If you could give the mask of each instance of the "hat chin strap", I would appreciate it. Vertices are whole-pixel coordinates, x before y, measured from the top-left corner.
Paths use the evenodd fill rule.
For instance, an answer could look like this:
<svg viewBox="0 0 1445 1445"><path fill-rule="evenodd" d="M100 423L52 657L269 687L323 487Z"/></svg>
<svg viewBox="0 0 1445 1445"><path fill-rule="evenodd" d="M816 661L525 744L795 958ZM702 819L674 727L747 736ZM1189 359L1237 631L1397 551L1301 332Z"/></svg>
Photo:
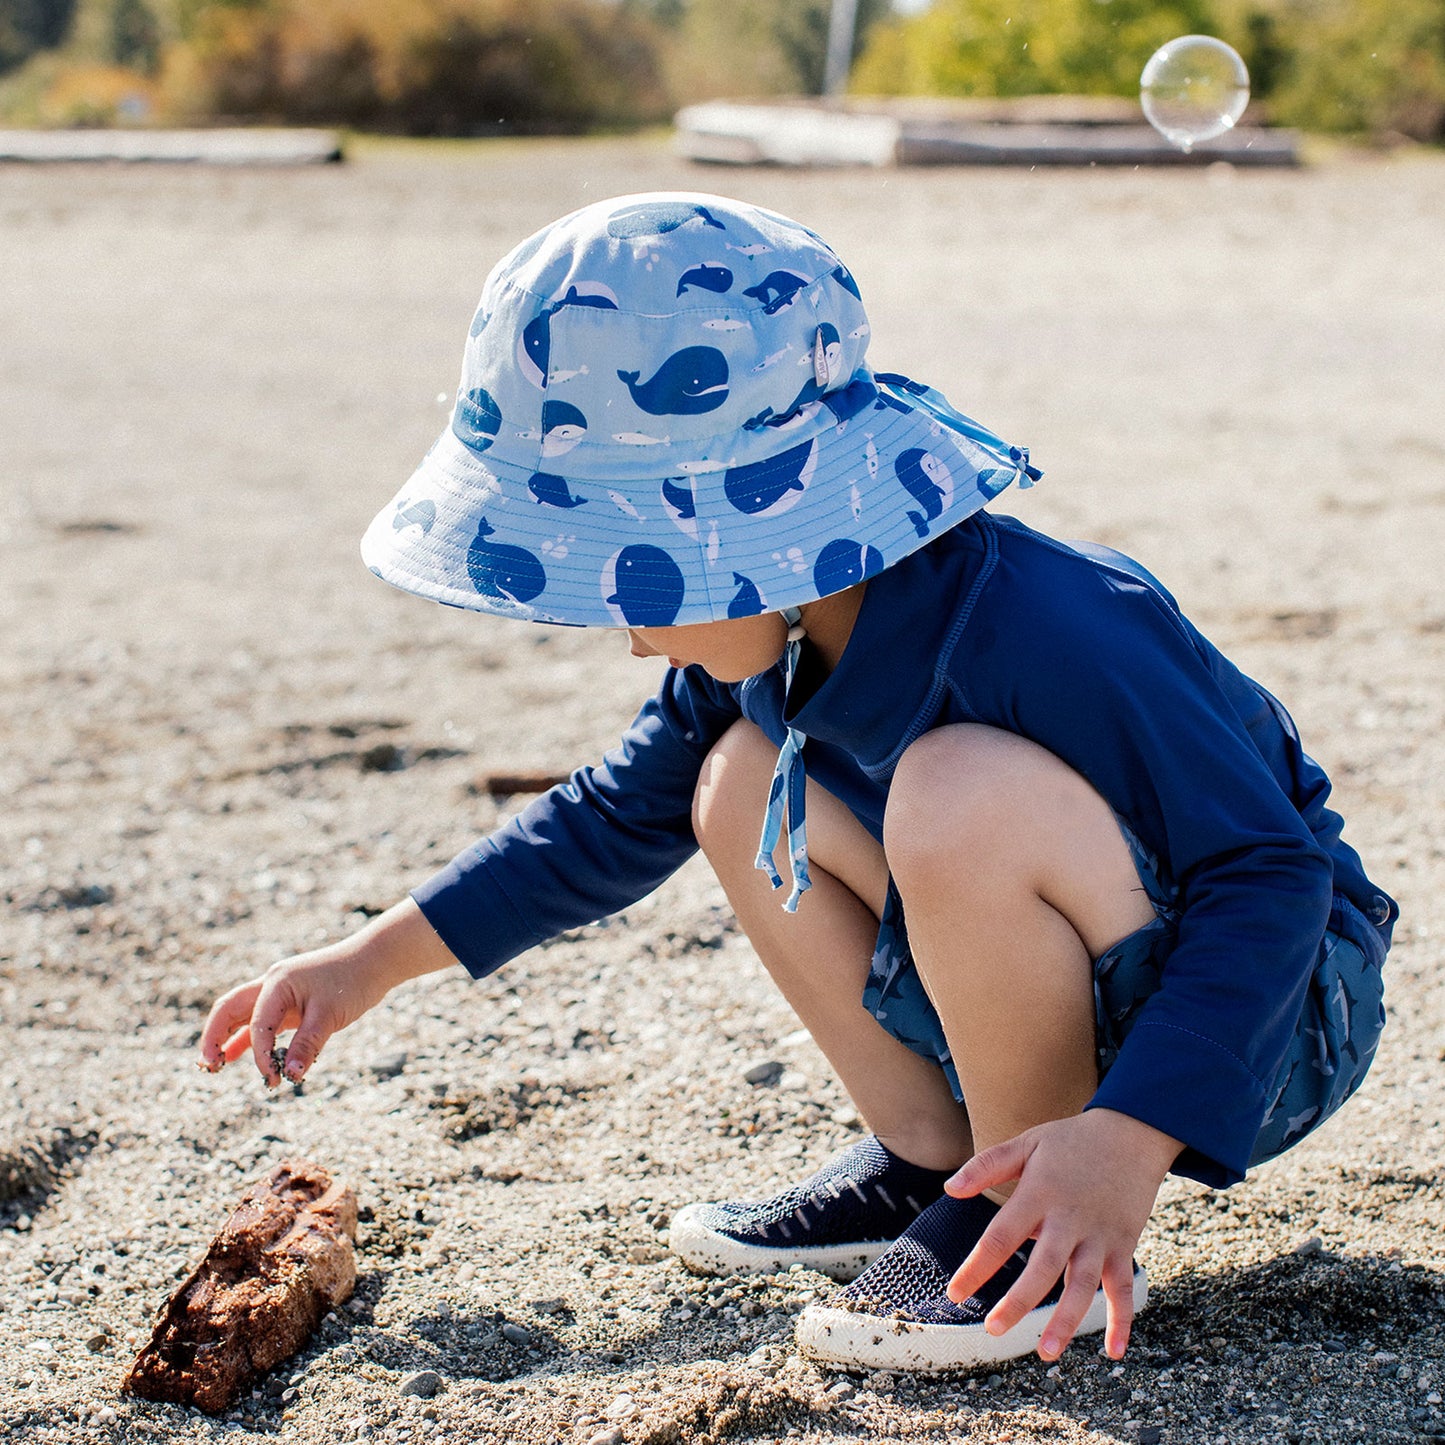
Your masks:
<svg viewBox="0 0 1445 1445"><path fill-rule="evenodd" d="M801 751L807 737L800 731L789 726L773 775L755 867L768 875L774 890L783 884L774 862L774 852L780 839L785 801L788 821L788 857L793 887L783 907L789 913L796 912L800 898L812 886L808 868L805 817L806 775ZM800 655L802 639L806 636L799 607L782 609L781 614L788 627L784 656L785 681L784 706L785 714Z"/></svg>

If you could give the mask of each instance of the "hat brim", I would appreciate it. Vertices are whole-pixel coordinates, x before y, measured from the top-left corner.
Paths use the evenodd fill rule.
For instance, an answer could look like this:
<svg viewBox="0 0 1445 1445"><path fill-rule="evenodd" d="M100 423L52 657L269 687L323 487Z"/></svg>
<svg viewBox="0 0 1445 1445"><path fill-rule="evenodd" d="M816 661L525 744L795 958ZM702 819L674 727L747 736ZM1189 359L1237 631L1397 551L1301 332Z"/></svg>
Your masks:
<svg viewBox="0 0 1445 1445"><path fill-rule="evenodd" d="M839 591L881 571L978 511L1027 471L1027 456L952 410L939 393L900 378L878 379L861 372L851 382L847 406L828 396L777 431L778 448L767 461L744 467L648 476L643 446L635 479L623 482L569 478L566 453L545 459L539 472L490 459L446 429L406 485L370 525L360 548L367 567L397 588L452 606L540 622L610 628L693 624L798 606Z"/></svg>

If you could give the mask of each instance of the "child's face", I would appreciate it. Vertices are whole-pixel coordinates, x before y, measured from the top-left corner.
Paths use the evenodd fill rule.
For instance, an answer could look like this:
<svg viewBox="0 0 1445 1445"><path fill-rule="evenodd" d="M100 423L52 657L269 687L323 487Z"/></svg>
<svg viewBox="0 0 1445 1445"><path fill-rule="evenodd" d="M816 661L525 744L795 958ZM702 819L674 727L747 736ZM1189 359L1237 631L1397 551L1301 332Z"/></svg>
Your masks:
<svg viewBox="0 0 1445 1445"><path fill-rule="evenodd" d="M719 682L732 683L751 677L777 664L786 642L787 629L780 615L771 613L681 626L628 628L632 656L666 656L673 666L699 665Z"/></svg>

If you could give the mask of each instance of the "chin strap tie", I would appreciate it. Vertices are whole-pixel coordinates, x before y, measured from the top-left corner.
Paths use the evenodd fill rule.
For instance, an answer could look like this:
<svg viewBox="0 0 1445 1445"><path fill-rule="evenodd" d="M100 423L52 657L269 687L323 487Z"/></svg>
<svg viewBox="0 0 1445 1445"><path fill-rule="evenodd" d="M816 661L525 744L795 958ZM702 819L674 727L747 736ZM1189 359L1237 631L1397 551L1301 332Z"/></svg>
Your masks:
<svg viewBox="0 0 1445 1445"><path fill-rule="evenodd" d="M806 774L801 751L807 737L797 729L789 727L773 775L755 868L767 873L775 890L783 884L774 862L774 853L780 838L785 801L788 821L788 857L793 886L783 909L790 913L796 912L801 895L812 886L808 870L805 816ZM781 614L789 628L784 655L785 677L784 712L787 707L805 633L798 608L787 608Z"/></svg>

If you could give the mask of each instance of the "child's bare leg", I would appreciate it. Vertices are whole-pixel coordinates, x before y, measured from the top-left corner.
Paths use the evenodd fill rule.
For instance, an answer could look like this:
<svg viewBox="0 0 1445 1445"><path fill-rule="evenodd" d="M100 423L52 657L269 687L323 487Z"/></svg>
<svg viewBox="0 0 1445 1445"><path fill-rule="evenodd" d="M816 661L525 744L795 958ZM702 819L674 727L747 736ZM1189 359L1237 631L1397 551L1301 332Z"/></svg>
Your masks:
<svg viewBox="0 0 1445 1445"><path fill-rule="evenodd" d="M694 826L702 847L722 883L739 922L775 982L829 1060L870 1128L896 1155L927 1168L952 1169L973 1153L968 1117L954 1099L942 1070L888 1035L860 1003L886 894L888 871L883 850L837 798L809 782L807 819L812 887L796 914L785 914L765 875L754 867L759 829L778 751L754 725L741 721L715 746L702 771L695 802Z"/></svg>
<svg viewBox="0 0 1445 1445"><path fill-rule="evenodd" d="M1079 1113L1097 1087L1092 962L1103 950L1155 917L1111 809L1085 779L1052 754L1021 737L978 725L954 725L925 734L904 753L893 780L885 825L887 857L904 902L912 953L945 1029L966 1099L977 1148L986 1149L1038 1124Z"/></svg>

